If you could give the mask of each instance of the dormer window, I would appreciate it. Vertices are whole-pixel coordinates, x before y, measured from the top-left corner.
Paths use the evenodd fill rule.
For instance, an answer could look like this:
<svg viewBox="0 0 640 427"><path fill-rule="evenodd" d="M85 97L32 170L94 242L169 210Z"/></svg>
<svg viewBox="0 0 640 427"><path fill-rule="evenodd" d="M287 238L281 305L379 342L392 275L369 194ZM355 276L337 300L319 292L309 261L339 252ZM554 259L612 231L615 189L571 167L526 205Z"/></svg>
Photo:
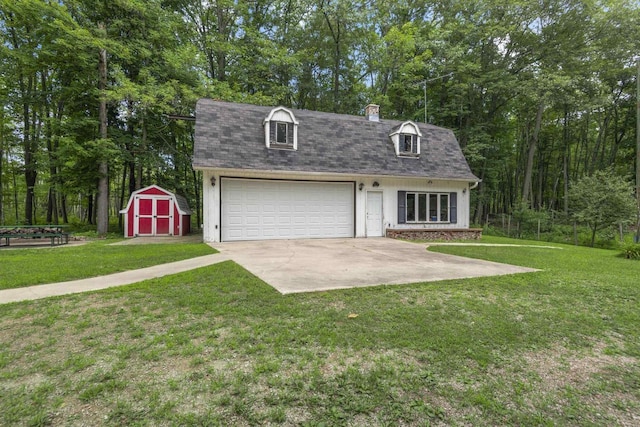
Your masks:
<svg viewBox="0 0 640 427"><path fill-rule="evenodd" d="M297 150L297 134L298 122L291 111L283 107L275 107L264 120L265 136L265 143L267 148L278 149L290 149Z"/></svg>
<svg viewBox="0 0 640 427"><path fill-rule="evenodd" d="M413 134L400 134L401 148L400 152L404 154L418 154L418 136Z"/></svg>
<svg viewBox="0 0 640 427"><path fill-rule="evenodd" d="M420 151L421 131L415 123L411 121L407 121L396 127L392 131L389 135L394 145L396 155L400 157L419 157Z"/></svg>
<svg viewBox="0 0 640 427"><path fill-rule="evenodd" d="M279 144L288 144L288 137L287 139L288 133L288 127L289 123L280 122L276 122L278 123L275 123L276 131L276 140L275 142Z"/></svg>

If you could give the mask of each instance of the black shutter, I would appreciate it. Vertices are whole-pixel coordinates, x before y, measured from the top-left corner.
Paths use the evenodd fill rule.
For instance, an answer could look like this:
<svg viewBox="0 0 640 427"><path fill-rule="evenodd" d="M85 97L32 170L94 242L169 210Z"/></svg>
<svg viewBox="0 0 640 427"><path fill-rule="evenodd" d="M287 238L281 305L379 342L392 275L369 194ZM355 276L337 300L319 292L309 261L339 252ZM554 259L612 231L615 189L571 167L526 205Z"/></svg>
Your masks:
<svg viewBox="0 0 640 427"><path fill-rule="evenodd" d="M455 224L456 222L457 224L457 192L451 192L450 195L450 201L449 199L450 207L450 222Z"/></svg>
<svg viewBox="0 0 640 427"><path fill-rule="evenodd" d="M397 219L398 224L402 224L406 223L406 191L398 191L398 221Z"/></svg>

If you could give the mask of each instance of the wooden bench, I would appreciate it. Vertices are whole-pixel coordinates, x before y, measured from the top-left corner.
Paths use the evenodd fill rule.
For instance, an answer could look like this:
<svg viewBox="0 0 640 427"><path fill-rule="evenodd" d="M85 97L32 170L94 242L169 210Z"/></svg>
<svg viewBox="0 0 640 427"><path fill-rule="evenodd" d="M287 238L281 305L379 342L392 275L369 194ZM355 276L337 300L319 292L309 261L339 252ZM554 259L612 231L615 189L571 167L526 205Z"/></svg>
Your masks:
<svg viewBox="0 0 640 427"><path fill-rule="evenodd" d="M51 226L26 226L0 227L0 243L3 242L0 246L10 246L10 239L50 239L50 246L68 244L69 240L69 233L64 231L63 226L53 225Z"/></svg>

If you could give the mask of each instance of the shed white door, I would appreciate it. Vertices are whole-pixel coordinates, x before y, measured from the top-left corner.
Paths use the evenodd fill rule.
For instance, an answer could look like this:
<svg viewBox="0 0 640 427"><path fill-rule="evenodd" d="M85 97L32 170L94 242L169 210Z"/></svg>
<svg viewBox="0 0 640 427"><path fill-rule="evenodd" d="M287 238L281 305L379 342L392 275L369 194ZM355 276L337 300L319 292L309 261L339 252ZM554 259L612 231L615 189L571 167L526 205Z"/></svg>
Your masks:
<svg viewBox="0 0 640 427"><path fill-rule="evenodd" d="M221 191L222 241L280 239L354 237L354 191L353 183L309 182L222 178L221 183Z"/></svg>
<svg viewBox="0 0 640 427"><path fill-rule="evenodd" d="M382 192L367 191L366 212L366 237L379 237L383 236L383 226Z"/></svg>

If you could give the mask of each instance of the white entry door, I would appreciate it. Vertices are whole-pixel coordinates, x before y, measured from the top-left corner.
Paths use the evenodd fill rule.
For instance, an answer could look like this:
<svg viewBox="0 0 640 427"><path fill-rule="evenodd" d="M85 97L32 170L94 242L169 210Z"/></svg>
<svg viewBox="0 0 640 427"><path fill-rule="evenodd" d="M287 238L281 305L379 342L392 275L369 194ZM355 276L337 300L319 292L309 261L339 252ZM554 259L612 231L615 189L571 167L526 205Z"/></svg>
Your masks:
<svg viewBox="0 0 640 427"><path fill-rule="evenodd" d="M366 233L367 237L379 237L383 236L383 225L382 192L367 191L366 220Z"/></svg>

